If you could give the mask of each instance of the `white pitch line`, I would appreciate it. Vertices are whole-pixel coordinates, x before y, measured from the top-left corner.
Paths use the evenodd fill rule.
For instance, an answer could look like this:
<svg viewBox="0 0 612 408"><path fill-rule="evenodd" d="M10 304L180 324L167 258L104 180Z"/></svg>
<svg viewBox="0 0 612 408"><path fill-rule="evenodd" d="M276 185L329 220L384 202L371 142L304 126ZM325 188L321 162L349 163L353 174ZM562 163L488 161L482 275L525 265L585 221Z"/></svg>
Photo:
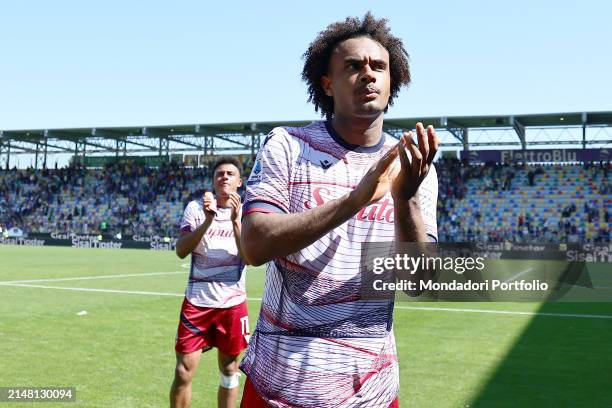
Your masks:
<svg viewBox="0 0 612 408"><path fill-rule="evenodd" d="M75 277L61 278L54 278L36 279L28 280L6 281L0 281L0 285L4 284L44 282L58 282L62 281L85 280L107 279L110 278L122 278L131 277L152 276L167 275L178 274L185 274L187 271L173 271L169 272L156 272L136 274L124 274L110 275L88 276Z"/></svg>
<svg viewBox="0 0 612 408"><path fill-rule="evenodd" d="M507 283L511 281L514 281L519 277L523 275L532 271L534 267L530 267L525 270L520 272L506 280L502 283Z"/></svg>
<svg viewBox="0 0 612 408"><path fill-rule="evenodd" d="M412 310L435 311L460 312L471 313L482 313L495 314L512 315L535 316L565 317L584 318L612 319L612 315L579 314L563 313L535 312L529 312L513 311L501 310L479 309L455 308L429 307L396 306L394 307L397 309Z"/></svg>
<svg viewBox="0 0 612 408"><path fill-rule="evenodd" d="M84 288L71 287L53 286L38 285L17 283L3 283L2 286L35 288L50 289L69 290L73 291L96 292L108 293L125 294L148 295L160 296L164 296L183 297L185 294L159 292L139 291L118 290L108 289Z"/></svg>
<svg viewBox="0 0 612 408"><path fill-rule="evenodd" d="M431 311L446 312L477 313L508 315L525 316L540 316L555 317L578 318L608 319L612 319L612 315L579 314L563 313L529 312L501 310L479 309L457 308L429 307L407 306L396 305L395 309L406 310ZM137 291L105 289L85 288L37 285L16 283L3 283L2 286L53 289L90 292L143 295L162 296L183 297L185 293L173 293L159 292ZM253 301L260 301L263 299L250 297L246 300Z"/></svg>

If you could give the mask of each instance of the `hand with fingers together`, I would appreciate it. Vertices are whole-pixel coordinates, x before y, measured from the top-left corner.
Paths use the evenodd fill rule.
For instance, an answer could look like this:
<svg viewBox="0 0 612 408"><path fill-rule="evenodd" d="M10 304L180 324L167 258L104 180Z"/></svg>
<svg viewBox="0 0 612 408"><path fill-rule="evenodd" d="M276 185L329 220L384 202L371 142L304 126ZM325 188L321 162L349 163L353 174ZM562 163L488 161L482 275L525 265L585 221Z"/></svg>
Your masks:
<svg viewBox="0 0 612 408"><path fill-rule="evenodd" d="M418 146L414 140L412 131L407 132L402 135L398 148L401 166L397 175L394 179L391 188L392 197L396 203L406 202L415 197L419 187L427 175L432 165L432 162L437 152L439 144L439 140L432 125L429 125L426 130L420 121L416 126ZM411 160L408 156L407 151L410 152Z"/></svg>
<svg viewBox="0 0 612 408"><path fill-rule="evenodd" d="M232 209L231 216L231 220L235 222L238 218L241 206L241 200L240 195L234 192L230 192L232 193L229 193L229 203Z"/></svg>
<svg viewBox="0 0 612 408"><path fill-rule="evenodd" d="M209 223L213 220L215 216L217 211L216 207L216 203L212 192L206 191L203 196L203 207L206 219Z"/></svg>
<svg viewBox="0 0 612 408"><path fill-rule="evenodd" d="M381 199L390 189L395 176L398 171L395 161L398 154L398 146L396 145L390 149L373 165L369 169L365 174L351 195L352 195L359 209Z"/></svg>

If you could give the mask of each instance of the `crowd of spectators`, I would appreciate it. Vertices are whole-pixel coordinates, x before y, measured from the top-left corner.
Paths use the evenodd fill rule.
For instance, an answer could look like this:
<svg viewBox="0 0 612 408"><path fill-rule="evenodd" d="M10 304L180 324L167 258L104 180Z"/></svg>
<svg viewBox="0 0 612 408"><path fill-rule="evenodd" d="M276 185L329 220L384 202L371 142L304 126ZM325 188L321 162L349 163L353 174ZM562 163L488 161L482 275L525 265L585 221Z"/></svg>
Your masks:
<svg viewBox="0 0 612 408"><path fill-rule="evenodd" d="M610 208L612 201L610 162L574 164L506 164L490 163L474 165L454 159L442 159L436 163L439 181L438 226L441 241L530 242L552 243L565 242L611 242L611 219ZM518 199L511 209L514 215L507 215L508 205L497 206L498 211L482 209L484 202L506 203L517 196L522 197L524 203L531 204L540 199L538 206L520 205ZM559 211L552 211L554 204L545 200L554 194L565 203ZM539 190L535 189L547 173L551 181ZM579 179L568 177L578 173ZM585 203L578 207L577 202ZM473 205L468 201L471 196Z"/></svg>
<svg viewBox="0 0 612 408"><path fill-rule="evenodd" d="M190 168L171 162L155 168L128 161L111 163L103 169L87 169L78 165L60 169L36 170L32 169L0 171L0 227L5 230L16 226L26 232L47 232L89 234L158 235L175 236L181 208L194 197L212 188L209 166ZM169 214L163 214L161 210L166 210Z"/></svg>
<svg viewBox="0 0 612 408"><path fill-rule="evenodd" d="M438 226L441 241L490 241L557 242L587 241L610 242L610 207L612 188L609 163L561 165L503 165L495 164L473 165L454 159L441 159L436 164L439 181ZM195 197L201 196L204 190L212 188L210 167L185 167L172 161L157 168L128 161L118 161L100 169L88 169L77 165L59 169L0 170L0 229L17 227L26 232L58 233L144 235L175 236L184 206ZM553 216L543 216L525 207L510 217L484 209L474 197L484 201L489 195L500 202L527 188L535 188L547 172L564 172L572 166L579 166L588 190L597 194L596 199L588 199L594 195L584 195L580 205L568 193L564 206ZM248 177L252 162L244 165L243 178ZM560 181L554 190L562 192L565 187ZM464 209L471 198L469 210Z"/></svg>

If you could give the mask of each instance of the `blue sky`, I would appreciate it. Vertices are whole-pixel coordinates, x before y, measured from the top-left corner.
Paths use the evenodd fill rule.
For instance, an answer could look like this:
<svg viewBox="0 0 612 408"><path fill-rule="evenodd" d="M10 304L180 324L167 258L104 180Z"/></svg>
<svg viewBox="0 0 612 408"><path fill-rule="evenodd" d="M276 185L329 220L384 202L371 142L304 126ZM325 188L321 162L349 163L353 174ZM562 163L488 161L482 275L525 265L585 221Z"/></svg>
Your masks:
<svg viewBox="0 0 612 408"><path fill-rule="evenodd" d="M612 110L612 55L610 51L612 3L603 1L463 1L345 2L323 1L291 2L119 1L109 0L101 2L67 1L37 1L3 2L0 6L0 130L75 127L146 125L312 119L318 118L311 105L306 103L306 88L300 79L303 52L318 32L329 23L350 15L362 16L366 11L389 18L393 33L403 39L412 61L413 84L402 92L387 116L400 117L538 113Z"/></svg>

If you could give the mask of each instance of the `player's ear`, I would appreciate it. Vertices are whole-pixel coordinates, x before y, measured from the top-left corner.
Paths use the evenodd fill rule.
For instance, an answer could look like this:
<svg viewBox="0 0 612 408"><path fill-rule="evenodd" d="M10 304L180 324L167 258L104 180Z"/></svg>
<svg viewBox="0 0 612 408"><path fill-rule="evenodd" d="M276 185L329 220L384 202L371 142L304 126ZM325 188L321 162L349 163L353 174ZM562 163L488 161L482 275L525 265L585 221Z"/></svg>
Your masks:
<svg viewBox="0 0 612 408"><path fill-rule="evenodd" d="M323 75L321 78L320 82L321 86L324 91L326 95L331 97L333 96L331 84L331 79L328 75Z"/></svg>
<svg viewBox="0 0 612 408"><path fill-rule="evenodd" d="M243 185L243 181L241 176L238 177L238 182L237 187L241 187Z"/></svg>

